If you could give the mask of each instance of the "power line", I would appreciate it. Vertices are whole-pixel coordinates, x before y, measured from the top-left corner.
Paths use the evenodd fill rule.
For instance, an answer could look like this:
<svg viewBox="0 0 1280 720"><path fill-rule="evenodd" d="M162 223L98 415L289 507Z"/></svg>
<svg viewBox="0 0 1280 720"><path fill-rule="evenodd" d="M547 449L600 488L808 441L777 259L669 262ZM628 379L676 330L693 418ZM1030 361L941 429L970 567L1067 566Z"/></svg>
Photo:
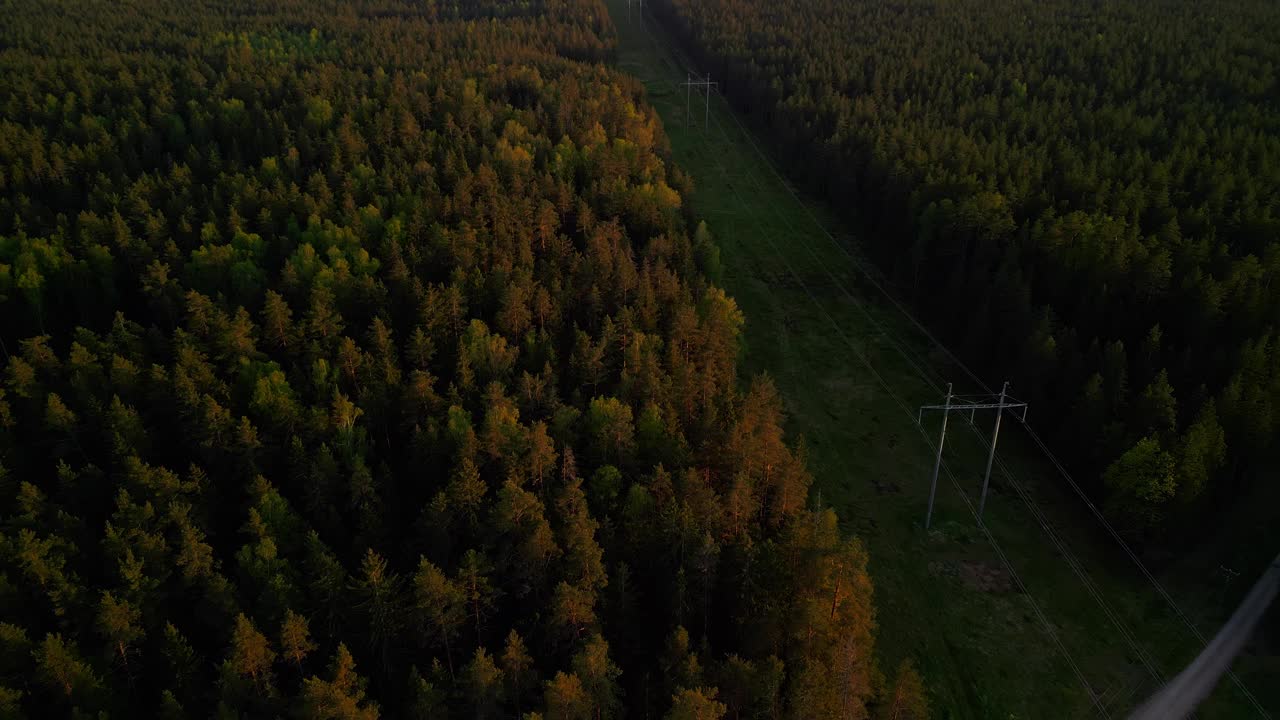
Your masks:
<svg viewBox="0 0 1280 720"><path fill-rule="evenodd" d="M1045 454L1074 491L1135 564L1198 641L1207 648L1207 641L1205 637L1127 543L1073 479L1066 469L1041 438L1029 426L1024 424L1024 428L1028 435ZM1271 718L1270 714L1262 705L1233 670L1227 670L1228 677L1247 699L1262 718Z"/></svg>
<svg viewBox="0 0 1280 720"><path fill-rule="evenodd" d="M938 463L945 472L957 492L964 501L970 512L978 522L979 526L1004 566L1006 570L1024 595L1046 631L1059 650L1066 661L1093 703L1098 709L1101 715L1107 716L1106 708L1101 705L1100 698L1084 675L1057 633L1032 594L1023 582L1000 546L996 539L980 521L972 503L960 487L959 481L940 457ZM928 436L923 427L913 419L911 412L888 384L883 376L849 337L827 310L820 302L804 281L792 266L790 262L770 237L765 234L764 238L769 244L775 255L780 258L790 274L809 297L809 299L827 319L827 321L846 344L879 382L887 394L900 408L923 437L925 442L928 442ZM745 208L750 208L735 189L731 187L730 189L737 200ZM716 163L723 173L727 171L717 158ZM646 34L651 38L655 37L646 28ZM717 125L723 134L724 130L717 119ZM727 141L729 136L724 132Z"/></svg>
<svg viewBox="0 0 1280 720"><path fill-rule="evenodd" d="M940 409L944 410L942 427L931 485L929 506L925 527L929 527L936 488L936 482L939 469L944 469L956 490L1001 560L1007 571L1023 593L1027 595L1028 599L1047 632L1084 687L1091 700L1104 717L1108 714L1099 696L1092 688L1047 618L1016 572L996 540L981 518L981 512L975 509L955 477L943 460L943 449L946 431L946 419L950 412L956 410L996 409L1001 410L1007 407L1026 407L1025 402L1007 403L1003 397L995 403L981 403L965 402L952 406L950 401L961 399L951 393L951 385L948 383L947 404L942 406L930 406L929 409ZM1105 614L1119 629L1148 671L1158 680L1163 677L1151 665L1149 659L1130 634L1127 628L1110 609L1101 596L1099 591L1088 579L1070 551L1061 544L1046 525L1042 523L1058 550L1068 561L1069 567L1085 584L1088 591L1101 605ZM910 364L917 368L917 373L924 375L906 353L876 321L868 315L872 321L899 351ZM922 427L917 420L917 425L925 442L930 442ZM876 373L878 378L889 394L893 395L883 378ZM801 243L812 255L812 249L805 243ZM994 457L994 447L989 461ZM984 482L984 501L985 497L986 482ZM1024 500L1031 501L1024 496Z"/></svg>
<svg viewBox="0 0 1280 720"><path fill-rule="evenodd" d="M1130 720L1159 720L1182 717L1195 708L1217 685L1221 676L1242 648L1280 588L1280 556L1277 556L1219 632L1203 651L1188 667L1133 714Z"/></svg>
<svg viewBox="0 0 1280 720"><path fill-rule="evenodd" d="M1002 472L1066 563L1118 631L1129 647L1137 656L1139 661L1157 682L1163 682L1164 676L1156 667L1153 660L1116 611L1112 609L1077 557L1072 553L1065 539L1058 534L1031 495L1016 478L1002 458L997 457L992 443L990 457L995 458ZM971 423L972 429L980 444L987 445L982 436Z"/></svg>
<svg viewBox="0 0 1280 720"><path fill-rule="evenodd" d="M931 385L936 390L941 390L942 379L933 371L928 363L920 364L914 354L909 353L902 348L892 334L886 331L880 323L876 320L871 312L867 310L863 302L847 289L844 285L831 271L828 265L822 262L808 242L803 242L799 243L804 247L809 256L814 259L832 281L833 283L845 296L877 329L880 333L899 353L903 358L927 384ZM678 52L675 48L671 47L669 43L664 43L671 49L673 57L678 60ZM728 134L720 124L717 117L717 126L728 141ZM781 216L789 228L792 227L790 221L785 218L785 216ZM753 174L751 176L753 181L759 188L759 183ZM766 157L764 158L771 171L773 168ZM697 71L691 71L691 76L698 76ZM773 210L776 217L778 214L776 209ZM852 259L852 255L845 254ZM830 233L826 233L830 239ZM653 33L649 33L651 38ZM825 228L822 228L825 234ZM794 192L792 192L794 198Z"/></svg>
<svg viewBox="0 0 1280 720"><path fill-rule="evenodd" d="M956 491L963 501L991 546L995 550L1006 570L1020 590L1026 597L1049 635L1083 686L1091 701L1103 717L1110 717L1102 703L1100 697L1093 689L1044 614L1017 573L988 528L981 520L975 509L952 472L944 463L943 468Z"/></svg>
<svg viewBox="0 0 1280 720"><path fill-rule="evenodd" d="M1027 600L1046 631L1100 713L1105 717L1110 717L1097 695L1030 591L1023 582L997 541L983 523L949 467L941 459L940 453L938 465L945 473L973 516L1006 570ZM781 258L792 276L806 293L811 301L827 319L837 333L878 381L886 392L904 412L915 427L919 430L924 441L928 444L928 437L922 425L912 420L910 411L905 404L892 390L885 379L843 331L810 290L771 239L766 238L777 257ZM745 205L737 191L732 191L741 204Z"/></svg>
<svg viewBox="0 0 1280 720"><path fill-rule="evenodd" d="M774 165L772 161L757 144L749 131L732 111L728 114L738 127L742 135L762 159L773 174L808 216L815 226L850 260L852 265L883 295L935 346L939 349L977 385L989 394L993 394L991 388L957 356L939 340L919 321L865 268L860 260L832 235Z"/></svg>
<svg viewBox="0 0 1280 720"><path fill-rule="evenodd" d="M815 224L826 236L881 293L940 350L971 378L980 387L991 390L981 379L921 323L886 289L861 264L821 223L813 212L779 173L772 163L755 142L750 133L734 114L730 114L744 136L787 190ZM1040 449L1044 452L1077 494L1125 551L1165 601L1169 605L1202 645L1206 644L1206 639L1181 608L1075 482L1063 466L1025 420L1025 415L1021 420L1024 428ZM1271 717L1252 693L1231 669L1226 674L1259 714L1266 719ZM890 342L919 373L919 368L898 342ZM984 501L986 481L984 481ZM888 334L881 328L882 333Z"/></svg>
<svg viewBox="0 0 1280 720"><path fill-rule="evenodd" d="M1026 403L1006 401L1009 383L1005 382L997 403L983 402L987 397L976 400L957 399L951 394L949 385L945 404L921 407L921 416L925 410L942 410L943 422L938 448L937 458L932 479L925 527L928 528L932 513L938 466L941 462L946 432L946 419L953 412L969 412L969 427L988 450L988 456L981 498L976 518L980 524L993 461L999 460L1000 468L1072 572L1099 606L1107 618L1117 629L1123 639L1157 683L1163 683L1164 677L1128 627L1108 603L1081 563L1071 551L1065 540L1059 536L1033 499L1017 480L1004 462L995 455L1001 418L1004 408L1022 408L1024 412L1020 419L1025 419ZM996 408L997 414L991 442L987 443L972 422L975 409Z"/></svg>
<svg viewBox="0 0 1280 720"><path fill-rule="evenodd" d="M804 210L814 224L850 261L853 266L882 294L937 348L981 388L991 391L978 375L936 337L897 300L852 253L831 234L781 174L756 142L737 116L730 110L729 115L737 125L742 134L774 175ZM1205 644L1206 640L1173 599L1088 499L1069 476L1063 467L1024 420L1022 424L1037 443L1112 535L1121 545L1162 597L1168 603L1201 643ZM1270 716L1236 674L1229 670L1228 676L1259 714L1266 719ZM890 341L927 382L928 377L896 342ZM871 319L869 315L855 299L855 303ZM808 245L804 244L807 250L813 254ZM672 47L674 57L678 55Z"/></svg>

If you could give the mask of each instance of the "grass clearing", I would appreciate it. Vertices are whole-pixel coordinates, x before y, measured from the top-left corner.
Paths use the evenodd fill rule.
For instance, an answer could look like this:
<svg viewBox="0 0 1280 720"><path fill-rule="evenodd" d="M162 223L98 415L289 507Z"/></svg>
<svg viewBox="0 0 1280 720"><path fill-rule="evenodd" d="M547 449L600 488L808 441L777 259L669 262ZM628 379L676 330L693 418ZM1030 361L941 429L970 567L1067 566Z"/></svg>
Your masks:
<svg viewBox="0 0 1280 720"><path fill-rule="evenodd" d="M706 220L722 249L723 283L746 313L744 373L769 372L785 399L791 437L804 437L819 499L835 507L846 530L861 537L869 549L877 594L879 656L887 673L904 657L914 657L927 681L934 718L1052 718L1124 715L1159 686L1014 492L995 472L986 514L987 524L1028 593L1021 592L948 479L940 476L933 528L922 528L939 418L926 419L928 443L913 425L917 405L941 402L941 393L922 377L938 375L957 382L957 392L974 392L960 383L963 374L945 364L916 329L866 281L818 222L839 238L847 236L830 212L795 195L753 145L763 141L743 130L722 97L712 96L709 129L702 126L704 108L696 91L686 118L685 66L651 18L628 17L626 0L607 0L621 39L617 66L645 82L649 101L662 117L677 162L695 180L694 211ZM1043 460L1027 450L1016 422L1006 422L1000 453L1160 673L1170 678L1196 653L1200 645ZM945 460L975 504L987 452L961 417L952 416ZM1205 634L1212 633L1223 611L1219 589L1165 584ZM1237 688L1224 683L1199 715L1203 718L1256 717ZM1267 707L1278 701L1262 663L1245 660L1235 669ZM1036 613L1033 599L1097 696L1096 707ZM991 416L978 415L977 429L985 438Z"/></svg>

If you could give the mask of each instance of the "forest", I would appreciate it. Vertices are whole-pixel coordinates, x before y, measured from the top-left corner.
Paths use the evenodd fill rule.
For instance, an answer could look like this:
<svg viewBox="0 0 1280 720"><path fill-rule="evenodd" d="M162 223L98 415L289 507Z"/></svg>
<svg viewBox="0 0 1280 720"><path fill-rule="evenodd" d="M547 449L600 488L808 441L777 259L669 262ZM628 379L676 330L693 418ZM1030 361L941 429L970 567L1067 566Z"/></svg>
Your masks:
<svg viewBox="0 0 1280 720"><path fill-rule="evenodd" d="M835 514L811 502L803 446L783 436L781 401L769 377L739 377L740 309L713 281L718 246L686 206L692 181L672 164L661 125L636 81L608 67L615 32L600 0L142 0L128 2L7 2L0 33L0 509L0 718L516 718L545 720L926 717L923 681L911 665L878 667L873 592L863 545L837 530ZM1261 334L1250 357L1272 358Z"/></svg>
<svg viewBox="0 0 1280 720"><path fill-rule="evenodd" d="M887 3L864 0L652 0L654 12L723 87L729 101L768 134L795 177L839 207L861 232L860 246L896 287L995 388L1006 376L1052 434L1052 443L1125 533L1140 546L1169 553L1232 532L1231 561L1250 568L1265 565L1280 539L1273 471L1280 432L1280 5L1266 0L1120 2L932 0Z"/></svg>

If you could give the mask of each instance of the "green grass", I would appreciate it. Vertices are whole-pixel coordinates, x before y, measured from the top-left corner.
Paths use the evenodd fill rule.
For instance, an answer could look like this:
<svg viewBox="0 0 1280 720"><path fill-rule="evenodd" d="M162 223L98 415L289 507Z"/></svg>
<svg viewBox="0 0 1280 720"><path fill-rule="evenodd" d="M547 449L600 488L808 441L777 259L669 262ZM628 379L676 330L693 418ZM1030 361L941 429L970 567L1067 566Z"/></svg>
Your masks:
<svg viewBox="0 0 1280 720"><path fill-rule="evenodd" d="M922 528L934 449L913 424L917 405L942 401L908 359L957 384L957 392L973 392L912 325L866 282L823 226L839 238L848 235L824 207L795 196L753 144L764 141L743 130L722 98L712 97L710 128L702 127L703 107L695 93L691 118L686 118L685 66L650 17L642 28L634 12L629 23L625 0L607 0L621 39L617 67L642 80L671 140L675 162L694 177L693 210L707 222L722 248L724 283L746 314L744 372L771 374L785 399L789 433L806 441L818 500L836 508L845 530L860 537L869 549L877 596L879 655L887 673L904 657L913 657L927 679L934 718L1066 718L1099 714L1032 607L1033 597L1110 716L1122 716L1158 687L1013 490L996 478L986 514L987 524L1029 592L1024 595L998 575L1003 566L949 479L940 477L933 529ZM1172 677L1200 646L1046 462L1029 452L1016 422L1006 422L1001 453L1160 672ZM973 430L953 415L945 460L975 504L986 454ZM1221 589L1166 585L1204 632L1211 632L1222 612ZM1224 683L1199 717L1256 717L1238 690ZM1275 684L1258 663L1236 668L1255 693ZM985 437L993 417L978 415L977 424ZM938 417L925 419L931 438L936 437ZM972 570L995 577L974 580Z"/></svg>

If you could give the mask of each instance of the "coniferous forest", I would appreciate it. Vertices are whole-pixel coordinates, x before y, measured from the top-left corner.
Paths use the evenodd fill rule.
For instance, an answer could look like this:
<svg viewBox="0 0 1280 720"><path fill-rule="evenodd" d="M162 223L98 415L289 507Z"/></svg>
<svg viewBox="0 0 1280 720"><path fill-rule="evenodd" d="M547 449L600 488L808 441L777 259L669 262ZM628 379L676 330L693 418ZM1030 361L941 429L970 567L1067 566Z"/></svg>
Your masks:
<svg viewBox="0 0 1280 720"><path fill-rule="evenodd" d="M1121 2L941 0L652 0L653 9L723 86L730 101L770 133L797 177L844 209L862 231L862 247L960 355L994 381L1007 377L1054 436L1052 441L1123 531L1146 548L1185 549L1230 529L1236 555L1263 565L1280 542L1274 471L1280 424L1280 5L1268 0ZM1235 511L1250 504L1272 509L1240 528Z"/></svg>
<svg viewBox="0 0 1280 720"><path fill-rule="evenodd" d="M919 709L922 683L909 665L883 674L873 658L875 622L864 550L808 499L804 452L782 437L780 400L767 377L741 382L736 367L742 313L707 277L719 251L682 202L692 184L671 162L662 129L637 82L607 67L614 32L600 0L450 2L382 0L140 0L129 2L7 2L0 28L0 294L0 717L435 718L816 718ZM1245 297L1264 309L1276 254L1246 262L1206 234L1224 207L1241 217L1240 236L1265 232L1262 168L1242 187L1181 218L1154 201L1141 216L1189 239L1161 241L1204 268L1194 292L1214 290L1229 317ZM1260 309L1229 331L1249 340L1247 366L1219 320L1223 372L1239 366L1242 403L1271 361ZM1157 362L1183 388L1179 329L1168 324ZM1198 137L1251 137L1244 118L1204 125ZM1177 427L1207 413L1179 392ZM1238 456L1233 424L1241 411L1223 400L1220 413ZM1066 213L1035 232L1061 234ZM931 245L920 272L937 272Z"/></svg>

